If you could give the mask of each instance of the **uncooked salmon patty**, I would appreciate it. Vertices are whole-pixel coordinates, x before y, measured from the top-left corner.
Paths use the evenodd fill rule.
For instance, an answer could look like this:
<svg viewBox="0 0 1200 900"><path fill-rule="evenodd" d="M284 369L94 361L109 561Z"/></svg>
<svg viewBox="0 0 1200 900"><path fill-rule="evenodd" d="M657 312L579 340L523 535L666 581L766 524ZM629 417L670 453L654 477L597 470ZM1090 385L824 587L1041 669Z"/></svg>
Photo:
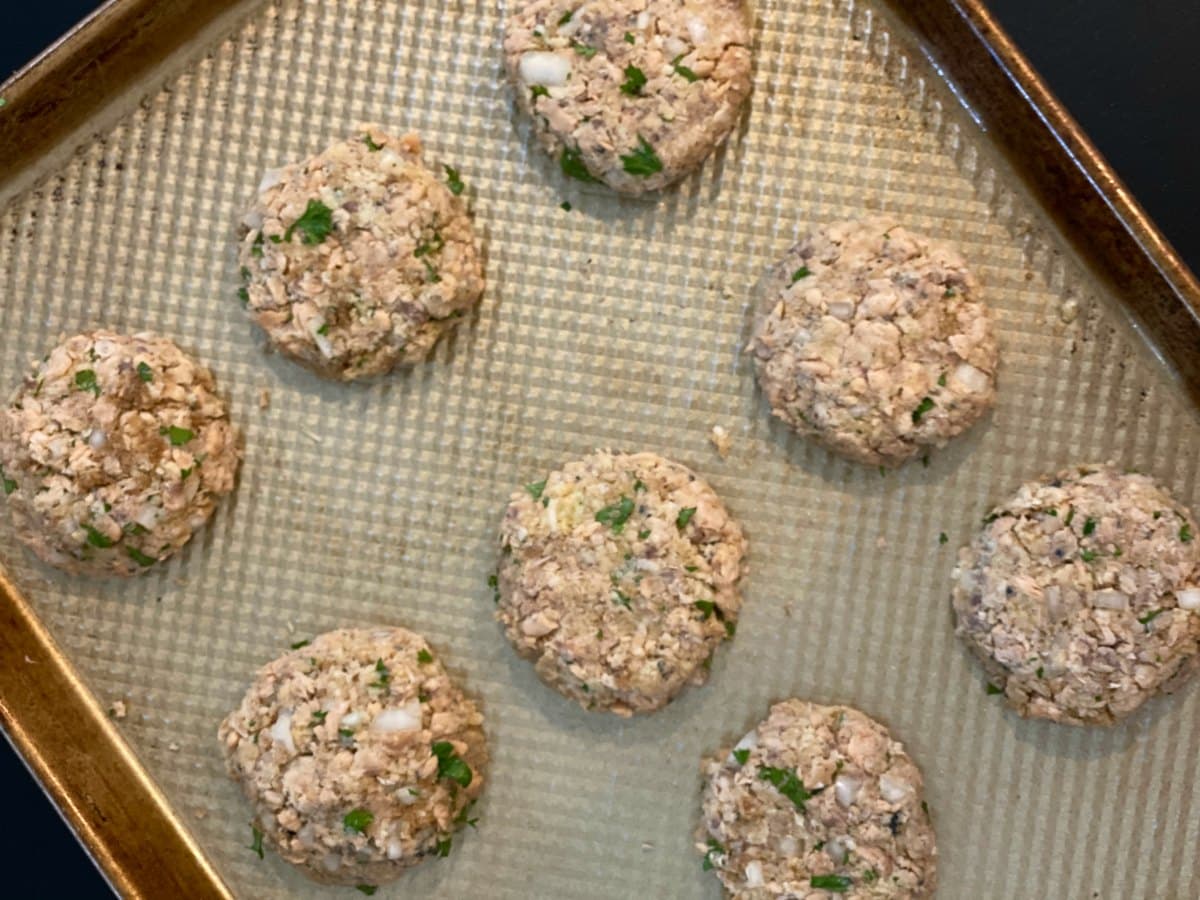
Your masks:
<svg viewBox="0 0 1200 900"><path fill-rule="evenodd" d="M990 313L961 254L946 243L926 238L884 218L818 227L771 268L756 289L757 316L751 346L759 382L775 416L801 434L850 459L867 464L893 466L944 444L973 425L994 404L998 353Z"/></svg>
<svg viewBox="0 0 1200 900"><path fill-rule="evenodd" d="M254 807L253 827L287 860L313 879L326 883L375 885L393 879L424 859L450 853L455 832L473 820L469 810L481 792L487 755L481 713L448 676L437 653L420 636L400 628L368 630L341 630L324 634L263 667L240 704L222 723L218 732L229 772Z"/></svg>
<svg viewBox="0 0 1200 900"><path fill-rule="evenodd" d="M991 681L1019 714L1073 724L1110 724L1136 710L1147 698L1176 686L1195 671L1200 647L1200 546L1195 518L1151 478L1102 465L1067 469L1052 479L1024 484L1013 498L995 508L971 545L960 550L952 597L959 635L982 662Z"/></svg>
<svg viewBox="0 0 1200 900"><path fill-rule="evenodd" d="M603 451L570 464L514 494L501 525L496 614L518 654L534 663L537 674L549 685L589 709L607 710L623 716L654 711L667 704L687 683L704 683L709 659L721 642L733 636L741 604L738 583L745 571L746 538L715 492L688 468L650 453L623 455Z"/></svg>
<svg viewBox="0 0 1200 900"><path fill-rule="evenodd" d="M481 299L484 282L472 224L464 203L454 193L463 191L460 175L448 166L442 179L422 165L420 140L411 135L396 139L371 126L363 126L346 140L305 161L266 174L253 208L244 220L240 254L243 301L276 350L328 379L351 381L378 375L425 360L443 334L454 327Z"/></svg>
<svg viewBox="0 0 1200 900"><path fill-rule="evenodd" d="M586 181L600 181L625 194L635 195L663 188L695 170L734 130L752 86L751 13L743 0L526 0L517 3L507 18L504 45L506 66L520 106L532 119L539 144L558 161L567 175Z"/></svg>
<svg viewBox="0 0 1200 900"><path fill-rule="evenodd" d="M19 539L44 562L76 575L127 576L143 572L176 553L206 523L221 498L232 490L241 455L238 436L210 371L179 349L171 340L146 333L124 335L107 331L94 331L69 338L34 365L0 416L0 479Z"/></svg>
<svg viewBox="0 0 1200 900"><path fill-rule="evenodd" d="M733 747L721 750L706 763L702 806L703 822L697 847L731 897L759 900L770 898L926 898L935 894L937 854L934 831L924 796L920 770L884 726L851 707L817 705L792 698L772 707L767 718Z"/></svg>

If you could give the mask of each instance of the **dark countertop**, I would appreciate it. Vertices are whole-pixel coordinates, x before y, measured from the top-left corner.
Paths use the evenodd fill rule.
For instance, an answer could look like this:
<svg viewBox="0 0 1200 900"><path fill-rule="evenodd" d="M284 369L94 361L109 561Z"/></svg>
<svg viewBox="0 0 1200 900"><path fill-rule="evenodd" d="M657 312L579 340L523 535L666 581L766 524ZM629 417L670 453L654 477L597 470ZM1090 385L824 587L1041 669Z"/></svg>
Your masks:
<svg viewBox="0 0 1200 900"><path fill-rule="evenodd" d="M1194 49L1200 38L1200 5L1177 3L1138 3L1127 0L1061 0L1048 4L1017 0L990 0L993 10L1194 270L1200 271L1200 231L1192 224L1200 204L1200 169L1194 159L1200 143L1200 80L1194 72ZM0 855L9 896L87 898L112 896L103 879L12 751L0 743L0 793L14 816ZM40 0L17 11L6 10L0 33L0 79L4 78L99 4L93 0Z"/></svg>

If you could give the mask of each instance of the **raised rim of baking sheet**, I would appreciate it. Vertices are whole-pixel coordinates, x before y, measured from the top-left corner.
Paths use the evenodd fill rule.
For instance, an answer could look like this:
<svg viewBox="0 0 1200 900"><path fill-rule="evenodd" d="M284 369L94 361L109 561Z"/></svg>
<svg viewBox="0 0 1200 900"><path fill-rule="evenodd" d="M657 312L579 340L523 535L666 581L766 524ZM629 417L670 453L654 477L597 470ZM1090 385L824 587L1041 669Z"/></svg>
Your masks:
<svg viewBox="0 0 1200 900"><path fill-rule="evenodd" d="M1082 257L1115 291L1162 355L1167 367L1193 401L1200 404L1200 324L1200 283L980 0L891 1L892 10L918 32L924 52ZM125 897L231 897L229 890L27 602L7 579L0 575L0 724L114 887ZM0 87L0 200L24 186L49 160L70 153L98 130L114 98L152 91L177 69L176 58L207 29L221 28L223 18L246 6L238 0L111 0Z"/></svg>

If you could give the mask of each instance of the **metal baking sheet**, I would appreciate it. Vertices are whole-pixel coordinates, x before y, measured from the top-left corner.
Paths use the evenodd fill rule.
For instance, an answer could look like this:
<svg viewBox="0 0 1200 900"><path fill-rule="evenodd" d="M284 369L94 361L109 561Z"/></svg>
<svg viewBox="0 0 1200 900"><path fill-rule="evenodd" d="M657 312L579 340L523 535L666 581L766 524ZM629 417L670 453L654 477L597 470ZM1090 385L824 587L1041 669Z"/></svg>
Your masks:
<svg viewBox="0 0 1200 900"><path fill-rule="evenodd" d="M328 896L269 853L263 861L249 850L249 810L224 772L214 733L258 666L296 641L341 625L400 624L425 633L484 706L494 756L479 822L446 859L419 868L377 895L519 898L719 897L693 848L702 755L761 718L770 702L790 696L855 705L887 723L923 768L939 841L941 897L1197 897L1199 689L1152 703L1119 728L1087 731L1019 720L985 692L981 673L953 638L948 596L954 549L969 539L988 506L1028 479L1075 461L1109 460L1155 474L1194 509L1200 499L1197 412L1117 295L1092 277L922 51L913 34L875 0L758 0L756 92L743 127L699 175L657 198L634 202L570 182L533 146L504 86L499 49L504 5L477 0L278 0L246 3L235 31L189 52L186 69L0 209L0 382L9 386L60 335L99 325L169 334L213 367L247 439L239 490L190 548L162 571L133 582L86 582L53 575L17 548L5 516L0 532L3 566L105 708L120 699L129 713L116 724L234 895L251 898ZM545 688L508 647L490 614L495 532L510 490L595 447L657 450L704 473L748 529L752 566L738 637L717 656L709 686L688 692L661 714L628 722L584 712ZM928 462L887 474L841 461L770 424L744 356L750 285L810 224L878 211L960 244L982 278L996 313L1003 357L998 407L989 419ZM317 151L365 120L422 134L430 157L461 169L488 261L484 305L427 365L364 387L329 386L265 351L236 300L235 226L264 170ZM733 453L722 461L707 440L714 424L733 433Z"/></svg>

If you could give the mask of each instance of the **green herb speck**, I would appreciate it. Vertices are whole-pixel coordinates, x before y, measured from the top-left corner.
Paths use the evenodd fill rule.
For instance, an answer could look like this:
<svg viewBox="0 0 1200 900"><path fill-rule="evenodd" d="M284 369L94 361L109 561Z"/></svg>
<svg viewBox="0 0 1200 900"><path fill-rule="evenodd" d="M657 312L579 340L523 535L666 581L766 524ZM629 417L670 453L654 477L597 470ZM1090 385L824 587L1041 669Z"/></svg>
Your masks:
<svg viewBox="0 0 1200 900"><path fill-rule="evenodd" d="M144 361L138 363L136 369L139 379L144 383L149 383L153 381L153 372L149 365Z"/></svg>
<svg viewBox="0 0 1200 900"><path fill-rule="evenodd" d="M1085 521L1082 532L1083 536L1089 536L1093 534L1096 528L1096 521L1089 516Z"/></svg>
<svg viewBox="0 0 1200 900"><path fill-rule="evenodd" d="M366 133L363 137L364 143L368 149L372 153L381 151L385 145L376 143L370 134Z"/></svg>
<svg viewBox="0 0 1200 900"><path fill-rule="evenodd" d="M264 859L263 838L263 832L256 827L252 825L252 843L249 848L258 855L259 859Z"/></svg>
<svg viewBox="0 0 1200 900"><path fill-rule="evenodd" d="M940 532L938 540L940 545L945 545L949 541L948 535L944 532Z"/></svg>
<svg viewBox="0 0 1200 900"><path fill-rule="evenodd" d="M690 83L694 83L700 79L700 76L687 66L680 64L685 54L681 54L671 61L674 72L682 77Z"/></svg>
<svg viewBox="0 0 1200 900"><path fill-rule="evenodd" d="M1179 540L1184 543L1192 542L1193 536L1189 523L1184 523L1180 528L1178 534Z"/></svg>
<svg viewBox="0 0 1200 900"><path fill-rule="evenodd" d="M619 534L623 531L624 525L632 514L634 509L634 501L623 495L617 503L604 507L595 514L595 520L610 527L614 533Z"/></svg>
<svg viewBox="0 0 1200 900"><path fill-rule="evenodd" d="M91 525L86 525L85 529L87 533L87 543L95 547L103 549L111 548L116 543Z"/></svg>
<svg viewBox="0 0 1200 900"><path fill-rule="evenodd" d="M195 438L195 434L191 430L173 425L169 426L160 427L159 431L160 435L168 437L170 444L177 447L183 446Z"/></svg>
<svg viewBox="0 0 1200 900"><path fill-rule="evenodd" d="M703 871L710 871L718 864L713 860L714 855L724 855L725 849L720 843L715 840L710 838L707 842L708 848L703 860L702 867Z"/></svg>
<svg viewBox="0 0 1200 900"><path fill-rule="evenodd" d="M935 402L928 396L921 400L917 407L912 413L912 420L913 424L919 424L922 418L935 407Z"/></svg>
<svg viewBox="0 0 1200 900"><path fill-rule="evenodd" d="M572 46L575 52L586 59L592 59L598 52L597 48L586 45L578 41L572 40Z"/></svg>
<svg viewBox="0 0 1200 900"><path fill-rule="evenodd" d="M453 745L445 740L433 744L431 749L433 754L438 760L438 777L452 780L464 788L469 786L474 778L471 768L455 753Z"/></svg>
<svg viewBox="0 0 1200 900"><path fill-rule="evenodd" d="M643 70L638 67L633 65L629 65L624 69L625 81L620 87L620 90L627 95L632 96L638 96L646 84L648 79Z"/></svg>
<svg viewBox="0 0 1200 900"><path fill-rule="evenodd" d="M95 372L89 369L77 371L75 376L74 383L77 389L85 391L92 391L94 395L98 397L100 393L100 388L98 384Z"/></svg>
<svg viewBox="0 0 1200 900"><path fill-rule="evenodd" d="M433 662L433 656L427 649L423 648L417 653L417 659L420 664L428 664Z"/></svg>
<svg viewBox="0 0 1200 900"><path fill-rule="evenodd" d="M377 886L366 884L358 884L355 889L367 896L373 896L378 890Z"/></svg>
<svg viewBox="0 0 1200 900"><path fill-rule="evenodd" d="M309 645L312 641L305 639L294 643L293 642L290 646L292 650L300 649Z"/></svg>
<svg viewBox="0 0 1200 900"><path fill-rule="evenodd" d="M636 42L636 39L633 33L627 31L624 36L625 42L633 46Z"/></svg>
<svg viewBox="0 0 1200 900"><path fill-rule="evenodd" d="M836 893L845 893L853 883L852 879L848 876L833 874L827 874L823 875L814 875L810 877L810 887L821 889Z"/></svg>
<svg viewBox="0 0 1200 900"><path fill-rule="evenodd" d="M313 199L308 202L305 212L285 231L282 240L290 243L294 234L299 231L301 235L301 242L306 245L315 245L323 243L328 236L333 230L332 210L319 200Z"/></svg>
<svg viewBox="0 0 1200 900"><path fill-rule="evenodd" d="M736 761L740 765L745 765L748 760L751 751L748 747L741 749L735 749L732 754Z"/></svg>
<svg viewBox="0 0 1200 900"><path fill-rule="evenodd" d="M155 564L157 560L153 557L146 554L134 547L126 545L125 549L128 556L132 559L139 565L143 567L149 567Z"/></svg>
<svg viewBox="0 0 1200 900"><path fill-rule="evenodd" d="M793 802L798 810L805 812L805 802L813 796L805 787L802 780L798 778L794 769L760 766L758 770L758 778L771 784L783 795Z"/></svg>
<svg viewBox="0 0 1200 900"><path fill-rule="evenodd" d="M567 176L586 183L598 183L598 179L593 176L587 168L579 151L568 148L563 151L560 161L562 171Z"/></svg>
<svg viewBox="0 0 1200 900"><path fill-rule="evenodd" d="M638 139L638 147L630 154L621 156L623 167L626 173L640 177L647 177L661 172L664 167L663 163L647 140L639 134Z"/></svg>
<svg viewBox="0 0 1200 900"><path fill-rule="evenodd" d="M465 185L461 178L459 171L448 165L443 166L446 176L448 188L454 196L461 196L465 189Z"/></svg>
<svg viewBox="0 0 1200 900"><path fill-rule="evenodd" d="M676 524L678 531L684 531L696 512L696 507L689 507L681 510L677 515Z"/></svg>
<svg viewBox="0 0 1200 900"><path fill-rule="evenodd" d="M547 479L542 481L533 483L526 485L526 490L535 501L540 500L547 483Z"/></svg>
<svg viewBox="0 0 1200 900"><path fill-rule="evenodd" d="M365 834L367 829L373 822L375 817L369 810L362 808L356 808L347 813L343 818L343 823L345 830L349 833Z"/></svg>
<svg viewBox="0 0 1200 900"><path fill-rule="evenodd" d="M989 695L998 695L1003 693L1003 689L990 682L986 684L985 692Z"/></svg>

